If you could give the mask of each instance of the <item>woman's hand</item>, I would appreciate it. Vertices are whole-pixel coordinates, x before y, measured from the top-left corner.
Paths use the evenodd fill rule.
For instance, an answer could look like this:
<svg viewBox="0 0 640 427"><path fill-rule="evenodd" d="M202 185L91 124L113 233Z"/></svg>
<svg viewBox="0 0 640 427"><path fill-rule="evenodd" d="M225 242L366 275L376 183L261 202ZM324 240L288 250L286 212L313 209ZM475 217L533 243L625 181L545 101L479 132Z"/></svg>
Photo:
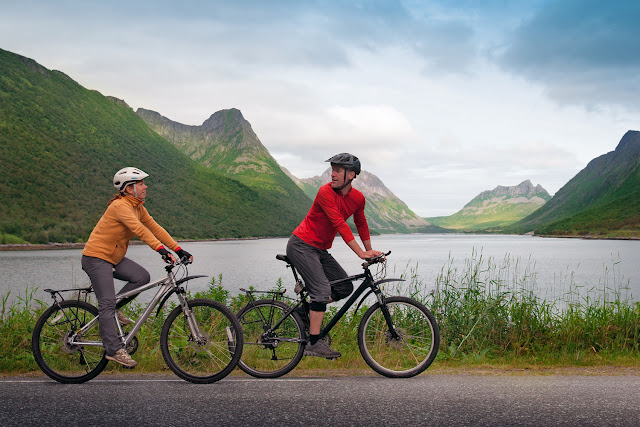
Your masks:
<svg viewBox="0 0 640 427"><path fill-rule="evenodd" d="M175 258L167 249L162 246L157 250L157 251L162 257L165 262L172 265L176 263L176 259Z"/></svg>

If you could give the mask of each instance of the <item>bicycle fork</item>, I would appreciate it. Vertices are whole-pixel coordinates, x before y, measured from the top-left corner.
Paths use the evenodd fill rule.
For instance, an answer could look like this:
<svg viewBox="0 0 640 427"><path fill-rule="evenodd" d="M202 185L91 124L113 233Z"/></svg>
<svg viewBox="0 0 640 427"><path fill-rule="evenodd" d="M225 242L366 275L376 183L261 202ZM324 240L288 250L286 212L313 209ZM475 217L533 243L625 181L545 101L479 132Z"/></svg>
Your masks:
<svg viewBox="0 0 640 427"><path fill-rule="evenodd" d="M390 334L390 338L394 340L399 340L401 339L400 335L396 332L388 307L385 300L384 295L379 289L374 289L373 291L378 301L379 306L387 325Z"/></svg>
<svg viewBox="0 0 640 427"><path fill-rule="evenodd" d="M195 342L200 344L204 342L204 338L201 332L192 310L190 308L187 299L183 295L179 294L178 295L183 312L183 313L187 321L188 326L192 334L193 338Z"/></svg>

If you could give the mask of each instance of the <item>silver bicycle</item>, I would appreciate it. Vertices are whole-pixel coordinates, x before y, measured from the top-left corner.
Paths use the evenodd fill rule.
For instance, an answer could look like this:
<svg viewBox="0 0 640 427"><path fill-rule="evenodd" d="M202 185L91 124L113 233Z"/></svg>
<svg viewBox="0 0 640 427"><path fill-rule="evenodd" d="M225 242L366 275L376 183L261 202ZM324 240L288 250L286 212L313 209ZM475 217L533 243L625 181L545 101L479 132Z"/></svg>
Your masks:
<svg viewBox="0 0 640 427"><path fill-rule="evenodd" d="M135 322L129 332L125 332L116 318L117 330L129 354L136 353L138 345L136 334L158 306L156 316L169 298L175 293L180 304L168 314L162 328L160 338L160 348L165 361L171 370L182 379L195 383L211 383L226 377L235 367L240 358L243 347L243 335L241 326L234 313L221 303L207 299L188 299L185 287L188 280L206 276L199 275L189 276L186 267L191 262L185 259L178 263L166 266L167 277L117 296L116 306L120 307L140 293L152 288L159 287L155 296ZM97 376L108 363L100 336L98 322L98 309L88 302L92 287L86 288L57 290L45 289L51 296L54 302L40 317L36 323L32 337L32 349L36 363L47 376L61 383L83 383ZM65 299L61 294L66 292L74 292L78 295L72 299Z"/></svg>

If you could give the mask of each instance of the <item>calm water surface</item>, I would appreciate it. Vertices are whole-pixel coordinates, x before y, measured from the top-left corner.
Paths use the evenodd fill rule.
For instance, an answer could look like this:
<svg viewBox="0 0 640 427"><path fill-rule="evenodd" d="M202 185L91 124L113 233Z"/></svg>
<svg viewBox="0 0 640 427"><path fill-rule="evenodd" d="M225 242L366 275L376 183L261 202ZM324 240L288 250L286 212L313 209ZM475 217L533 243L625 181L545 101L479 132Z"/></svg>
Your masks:
<svg viewBox="0 0 640 427"><path fill-rule="evenodd" d="M466 260L479 256L498 265L510 265L510 270L516 270L515 276L522 277L527 267L535 274L534 291L539 295L552 300L560 297L572 287L585 291L593 289L628 287L631 297L635 299L640 295L640 241L560 239L525 236L479 235L417 235L374 235L372 239L375 249L393 252L389 258L388 277L396 277L414 268L427 292L434 288L437 275L448 264L463 271ZM202 274L210 277L191 281L191 291L206 289L211 277L222 275L222 285L233 294L237 294L240 287L253 286L257 289L269 289L281 278L286 288L292 288L291 274L284 263L275 259L276 254L285 252L287 238L255 240L183 243L184 247L194 255L195 263L189 267L189 274ZM0 297L9 294L8 302L13 303L25 295L25 290L37 288L34 297L48 302L49 296L41 290L47 288L64 288L88 286L89 280L80 267L81 249L67 249L63 250L20 251L0 252ZM127 256L149 269L153 281L162 278L164 273L160 256L145 245L131 246ZM360 273L362 263L338 237L330 251L350 274ZM149 300L155 291L151 290L141 296L140 301ZM123 283L117 282L118 289Z"/></svg>

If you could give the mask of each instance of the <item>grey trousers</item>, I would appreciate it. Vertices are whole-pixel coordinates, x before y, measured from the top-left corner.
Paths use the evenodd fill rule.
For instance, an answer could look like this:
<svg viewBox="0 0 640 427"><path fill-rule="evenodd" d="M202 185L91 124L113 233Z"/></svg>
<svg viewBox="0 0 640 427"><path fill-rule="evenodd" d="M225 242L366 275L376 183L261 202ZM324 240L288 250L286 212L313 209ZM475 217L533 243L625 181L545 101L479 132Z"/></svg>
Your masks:
<svg viewBox="0 0 640 427"><path fill-rule="evenodd" d="M114 265L102 259L83 255L81 261L82 269L88 274L94 291L98 300L99 320L99 325L102 341L107 355L111 356L118 350L124 348L122 340L118 336L115 320L116 312L116 298L114 278L128 282L119 293L130 291L150 282L150 275L146 269L128 258L124 258L119 264Z"/></svg>
<svg viewBox="0 0 640 427"><path fill-rule="evenodd" d="M330 297L333 301L337 301L350 295L353 291L353 285L350 281L338 284L330 285L330 281L338 280L349 276L346 272L327 250L319 249L306 243L297 236L292 235L287 243L286 253L293 266L296 268L304 280L308 292L310 296L311 302L328 303Z"/></svg>

